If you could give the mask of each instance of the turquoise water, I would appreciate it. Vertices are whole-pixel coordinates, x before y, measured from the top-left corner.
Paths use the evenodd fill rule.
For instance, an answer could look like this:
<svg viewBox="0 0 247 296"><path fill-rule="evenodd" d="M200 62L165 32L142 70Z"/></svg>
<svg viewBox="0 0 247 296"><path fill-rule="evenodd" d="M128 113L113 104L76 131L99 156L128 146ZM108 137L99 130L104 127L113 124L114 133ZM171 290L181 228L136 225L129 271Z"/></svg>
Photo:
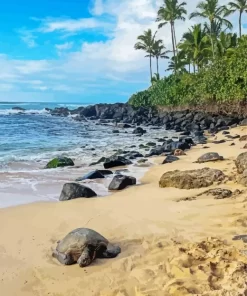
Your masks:
<svg viewBox="0 0 247 296"><path fill-rule="evenodd" d="M67 151L73 148L74 149L82 145L82 138L89 137L88 133L83 125L75 122L71 119L50 116L45 110L46 107L51 108L68 106L71 109L75 109L80 105L76 104L65 104L43 103L0 103L0 126L1 130L0 137L0 164L2 166L8 162L13 161L38 160L44 157L46 158L54 152L59 151ZM22 115L16 110L12 110L13 107L19 107L27 109Z"/></svg>

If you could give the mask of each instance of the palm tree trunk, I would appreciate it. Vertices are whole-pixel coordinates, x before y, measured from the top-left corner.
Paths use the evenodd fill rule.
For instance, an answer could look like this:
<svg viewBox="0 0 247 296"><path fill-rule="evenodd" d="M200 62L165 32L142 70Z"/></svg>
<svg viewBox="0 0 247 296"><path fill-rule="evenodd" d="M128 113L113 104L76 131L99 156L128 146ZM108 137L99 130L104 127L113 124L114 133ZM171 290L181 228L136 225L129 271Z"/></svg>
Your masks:
<svg viewBox="0 0 247 296"><path fill-rule="evenodd" d="M173 28L174 40L176 52L177 54L177 43L176 39L175 26L173 22Z"/></svg>
<svg viewBox="0 0 247 296"><path fill-rule="evenodd" d="M156 57L157 69L157 73L159 76L159 64L158 57Z"/></svg>
<svg viewBox="0 0 247 296"><path fill-rule="evenodd" d="M149 56L150 60L150 72L151 82L152 80L152 61L151 57L152 59L151 52Z"/></svg>
<svg viewBox="0 0 247 296"><path fill-rule="evenodd" d="M173 28L173 24L174 23L170 22L171 30L172 43L173 47L174 62L175 69L174 70L176 74L176 59L175 46L174 39Z"/></svg>
<svg viewBox="0 0 247 296"><path fill-rule="evenodd" d="M210 36L211 40L212 50L213 60L215 56L214 51L214 43L212 33L212 28L213 22L211 22L210 25Z"/></svg>
<svg viewBox="0 0 247 296"><path fill-rule="evenodd" d="M239 21L239 35L241 39L242 33L242 13L240 10Z"/></svg>

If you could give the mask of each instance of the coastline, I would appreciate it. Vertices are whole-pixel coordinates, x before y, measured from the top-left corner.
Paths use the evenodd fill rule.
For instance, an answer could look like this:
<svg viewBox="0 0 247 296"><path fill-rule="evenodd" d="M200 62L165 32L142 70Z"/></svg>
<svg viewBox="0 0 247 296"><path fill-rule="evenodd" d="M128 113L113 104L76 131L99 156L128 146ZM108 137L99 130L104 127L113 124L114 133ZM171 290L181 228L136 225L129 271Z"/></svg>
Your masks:
<svg viewBox="0 0 247 296"><path fill-rule="evenodd" d="M227 295L227 291L233 295L243 295L245 275L232 278L230 272L238 272L238 263L247 260L239 255L237 250L244 249L244 242L231 240L234 235L245 234L246 216L246 194L243 193L235 198L216 200L211 196L189 201L176 202L179 199L189 197L213 188L237 189L246 191L246 187L231 181L224 184L199 189L187 190L172 188L159 188L158 181L165 171L196 169L206 167L221 169L227 175L236 173L234 160L243 151L243 144L236 138L234 146L230 146L231 141L220 144L207 143L208 149L203 149L199 145L186 152L186 156L181 156L179 161L170 164L160 165L165 156L160 156L153 158L156 165L150 168L141 180L141 184L113 194L105 198L81 199L57 203L41 202L13 207L0 210L0 230L1 234L0 253L1 264L0 269L0 291L5 295L11 296L46 295L90 295L111 296L178 295ZM119 243L123 251L116 259L96 260L89 268L81 269L76 265L63 267L51 257L51 247L68 232L77 227L88 227L96 230L113 242ZM228 246L221 241L226 239L235 252L235 257L229 261L231 271L222 263L223 275L215 283L218 288L212 289L207 272L196 270L192 276L185 264L181 264L179 248L188 247L188 242L193 243L204 241L210 237L219 237L220 241L216 245L216 251L228 251ZM197 158L207 152L217 152L227 159L221 162L211 162L204 164L193 163ZM231 134L246 135L246 127L238 127L230 130ZM216 254L213 261L220 262L223 258ZM223 138L220 131L216 139ZM203 258L198 257L202 264L204 263ZM190 252L199 252L192 248ZM195 268L196 262L190 264Z"/></svg>

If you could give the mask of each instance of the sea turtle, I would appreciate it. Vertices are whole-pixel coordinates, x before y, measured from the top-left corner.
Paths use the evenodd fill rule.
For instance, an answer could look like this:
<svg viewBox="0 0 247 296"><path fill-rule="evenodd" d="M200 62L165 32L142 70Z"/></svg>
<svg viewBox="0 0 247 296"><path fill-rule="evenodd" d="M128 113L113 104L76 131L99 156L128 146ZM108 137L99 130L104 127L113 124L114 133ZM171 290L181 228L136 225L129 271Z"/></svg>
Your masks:
<svg viewBox="0 0 247 296"><path fill-rule="evenodd" d="M62 240L57 242L56 250L53 250L52 256L58 260L62 264L67 265L71 265L77 262L81 268L90 265L96 257L101 258L113 258L117 256L121 252L121 248L119 246L115 246L109 243L108 240L94 230L86 228L77 228L66 235Z"/></svg>
<svg viewBox="0 0 247 296"><path fill-rule="evenodd" d="M212 152L204 154L198 158L197 163L203 163L213 161L220 161L225 159L217 153L215 152Z"/></svg>

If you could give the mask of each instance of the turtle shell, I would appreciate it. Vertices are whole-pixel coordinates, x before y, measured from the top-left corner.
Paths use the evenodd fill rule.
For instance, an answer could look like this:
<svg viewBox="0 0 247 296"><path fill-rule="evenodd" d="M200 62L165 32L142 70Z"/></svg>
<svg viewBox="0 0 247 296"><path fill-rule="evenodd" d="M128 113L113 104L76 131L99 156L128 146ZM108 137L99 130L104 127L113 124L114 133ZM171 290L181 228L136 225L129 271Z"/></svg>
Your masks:
<svg viewBox="0 0 247 296"><path fill-rule="evenodd" d="M215 161L223 160L223 157L218 154L219 153L213 152L209 152L211 153L207 153L199 157L197 162L200 163L206 162Z"/></svg>
<svg viewBox="0 0 247 296"><path fill-rule="evenodd" d="M104 243L102 244L108 245L108 240L94 230L86 228L79 228L72 231L65 236L58 244L56 250L62 253L75 253L80 254L83 250L85 247L89 246L97 248L100 244Z"/></svg>

